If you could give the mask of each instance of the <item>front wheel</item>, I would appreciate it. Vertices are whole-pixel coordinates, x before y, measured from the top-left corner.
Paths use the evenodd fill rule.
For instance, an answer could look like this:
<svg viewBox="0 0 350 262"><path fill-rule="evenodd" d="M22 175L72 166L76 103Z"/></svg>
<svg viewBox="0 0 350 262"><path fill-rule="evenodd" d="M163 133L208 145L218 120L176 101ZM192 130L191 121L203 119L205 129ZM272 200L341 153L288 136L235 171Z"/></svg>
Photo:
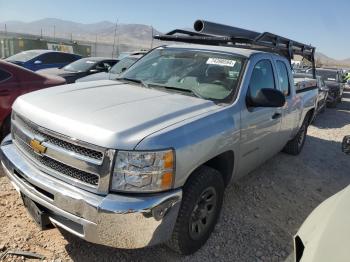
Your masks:
<svg viewBox="0 0 350 262"><path fill-rule="evenodd" d="M211 234L215 226L221 210L223 200L224 182L221 174L216 170L206 166L202 166L195 171L191 176L189 180L185 185L183 191L183 197L181 206L172 237L168 244L169 247L179 253L184 255L188 255L193 253L203 246Z"/></svg>

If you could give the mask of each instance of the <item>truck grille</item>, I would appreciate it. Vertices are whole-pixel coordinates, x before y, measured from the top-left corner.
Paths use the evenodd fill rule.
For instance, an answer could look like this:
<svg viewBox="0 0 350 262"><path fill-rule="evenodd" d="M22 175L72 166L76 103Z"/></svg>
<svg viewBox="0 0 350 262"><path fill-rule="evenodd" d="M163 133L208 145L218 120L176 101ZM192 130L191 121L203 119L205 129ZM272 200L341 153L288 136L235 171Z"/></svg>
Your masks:
<svg viewBox="0 0 350 262"><path fill-rule="evenodd" d="M17 115L16 116L16 121L20 123L20 125L21 125L35 135L40 135L43 137L50 143L63 148L69 151L77 153L81 155L89 157L97 160L101 160L103 157L103 153L93 150L76 145L56 138L42 132L36 129L35 128L33 124L26 121L21 117Z"/></svg>
<svg viewBox="0 0 350 262"><path fill-rule="evenodd" d="M32 158L39 162L41 164L48 168L53 170L64 175L77 179L85 183L90 184L96 186L98 185L98 181L99 179L97 175L91 174L74 168L66 165L55 160L49 158L45 156L41 156L35 153L34 153L33 149L17 137L17 140L15 134L15 138L17 145L18 145Z"/></svg>
<svg viewBox="0 0 350 262"><path fill-rule="evenodd" d="M86 186L91 191L98 191L99 184L101 176L106 176L109 172L111 162L109 157L105 157L106 151L96 146L92 146L88 148L89 145L85 143L79 145L80 142L76 141L69 142L69 138L60 135L40 127L28 120L14 113L12 121L12 134L13 140L16 146L29 160L34 162L40 170L61 180L65 180L75 185L81 185L85 190ZM47 149L42 153L38 153L30 146L33 139L40 141L40 145L44 146ZM104 185L105 189L109 185Z"/></svg>

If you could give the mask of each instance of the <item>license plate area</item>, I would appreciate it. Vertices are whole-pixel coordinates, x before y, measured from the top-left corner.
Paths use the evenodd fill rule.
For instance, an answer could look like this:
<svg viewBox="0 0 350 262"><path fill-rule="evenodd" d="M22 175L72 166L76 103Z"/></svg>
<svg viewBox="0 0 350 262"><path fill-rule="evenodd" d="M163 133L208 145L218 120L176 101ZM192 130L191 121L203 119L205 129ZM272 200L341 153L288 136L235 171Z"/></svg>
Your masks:
<svg viewBox="0 0 350 262"><path fill-rule="evenodd" d="M21 192L21 197L23 201L23 203L27 210L29 214L33 219L41 230L47 229L48 227L52 226L51 222L50 222L48 214L43 210L40 209L36 203L22 193Z"/></svg>

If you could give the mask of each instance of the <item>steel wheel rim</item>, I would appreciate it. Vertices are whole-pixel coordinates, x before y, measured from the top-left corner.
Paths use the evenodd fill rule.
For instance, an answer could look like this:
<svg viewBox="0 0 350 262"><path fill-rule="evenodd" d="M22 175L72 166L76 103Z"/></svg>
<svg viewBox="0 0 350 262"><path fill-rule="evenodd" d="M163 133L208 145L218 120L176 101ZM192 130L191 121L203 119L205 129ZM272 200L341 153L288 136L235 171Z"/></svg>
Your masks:
<svg viewBox="0 0 350 262"><path fill-rule="evenodd" d="M196 240L200 238L207 232L215 217L216 210L217 206L217 195L216 191L214 187L207 187L202 193L198 199L191 213L189 227L189 232L192 239Z"/></svg>

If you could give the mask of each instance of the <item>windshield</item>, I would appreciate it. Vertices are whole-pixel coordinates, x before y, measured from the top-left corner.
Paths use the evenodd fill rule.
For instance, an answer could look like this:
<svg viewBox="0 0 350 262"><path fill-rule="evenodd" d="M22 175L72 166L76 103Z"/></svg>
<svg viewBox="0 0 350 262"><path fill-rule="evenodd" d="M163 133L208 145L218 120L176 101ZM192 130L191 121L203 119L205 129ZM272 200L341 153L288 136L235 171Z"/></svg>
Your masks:
<svg viewBox="0 0 350 262"><path fill-rule="evenodd" d="M133 64L137 61L138 58L136 57L126 57L120 61L115 65L111 68L110 73L115 74L119 74L123 72L127 69Z"/></svg>
<svg viewBox="0 0 350 262"><path fill-rule="evenodd" d="M337 73L336 71L328 70L318 70L317 69L316 74L322 78L322 80L327 81L338 81Z"/></svg>
<svg viewBox="0 0 350 262"><path fill-rule="evenodd" d="M8 61L21 62L26 62L36 57L43 53L39 51L35 51L31 50L33 51L27 51L21 52L12 56L9 57L4 60Z"/></svg>
<svg viewBox="0 0 350 262"><path fill-rule="evenodd" d="M147 55L132 66L123 76L124 78L138 80L150 87L160 87L167 88L171 91L177 92L181 91L190 92L205 99L218 100L222 100L228 97L237 87L239 77L242 70L243 58L234 55L223 53L200 50L169 48L159 48Z"/></svg>
<svg viewBox="0 0 350 262"><path fill-rule="evenodd" d="M83 72L88 71L91 67L95 65L96 61L94 61L88 58L83 58L69 64L64 67L63 66L63 70L67 71L78 72Z"/></svg>

